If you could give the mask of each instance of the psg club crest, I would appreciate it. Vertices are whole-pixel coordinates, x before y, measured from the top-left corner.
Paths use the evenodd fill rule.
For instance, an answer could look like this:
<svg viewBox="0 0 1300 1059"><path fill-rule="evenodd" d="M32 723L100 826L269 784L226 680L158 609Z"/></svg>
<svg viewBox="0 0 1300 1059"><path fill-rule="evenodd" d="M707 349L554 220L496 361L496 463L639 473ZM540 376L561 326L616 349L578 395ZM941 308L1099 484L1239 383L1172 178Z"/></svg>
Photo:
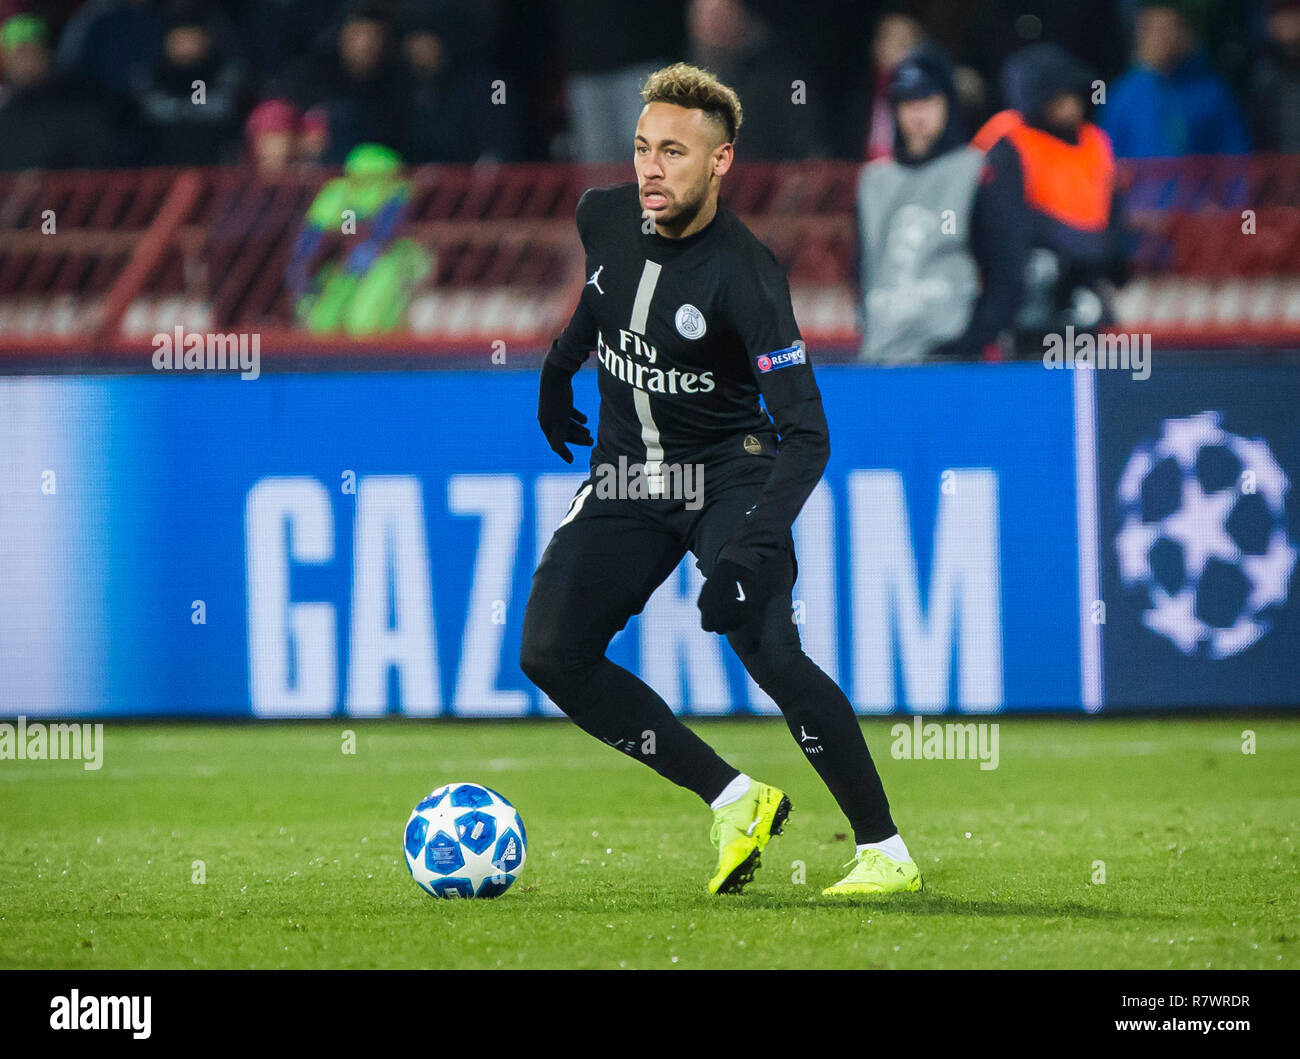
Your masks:
<svg viewBox="0 0 1300 1059"><path fill-rule="evenodd" d="M675 319L676 328L683 337L693 340L698 339L706 333L706 322L701 312L694 306L688 303L682 305L677 311Z"/></svg>

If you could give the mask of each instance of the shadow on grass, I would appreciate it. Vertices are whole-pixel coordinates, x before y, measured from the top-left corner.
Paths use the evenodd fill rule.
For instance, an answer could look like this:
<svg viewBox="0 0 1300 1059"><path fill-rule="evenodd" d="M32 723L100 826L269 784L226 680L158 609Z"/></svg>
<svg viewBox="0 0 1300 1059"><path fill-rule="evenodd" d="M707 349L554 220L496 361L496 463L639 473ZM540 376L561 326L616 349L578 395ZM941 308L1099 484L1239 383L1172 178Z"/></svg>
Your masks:
<svg viewBox="0 0 1300 1059"><path fill-rule="evenodd" d="M1038 920L1043 922L1076 920L1102 922L1161 922L1178 920L1177 914L1117 909L1078 901L1023 898L968 897L927 890L918 894L849 898L824 898L815 887L788 888L776 891L752 888L742 895L709 897L701 893L684 894L670 890L620 892L617 887L606 888L604 898L592 901L589 894L579 896L542 886L527 895L531 913L585 916L618 916L628 914L740 916L756 912L838 917L854 913L864 915ZM485 902L445 902L450 905L483 906ZM474 912L459 912L465 916L474 916Z"/></svg>
<svg viewBox="0 0 1300 1059"><path fill-rule="evenodd" d="M1034 901L1021 899L1001 900L994 898L964 898L931 891L885 897L831 898L818 895L800 897L758 893L750 893L734 899L736 908L745 905L769 909L798 910L802 912L842 912L847 909L873 913L918 916L951 916L1029 918L1046 920L1063 919L1079 919L1103 921L1139 920L1175 920L1178 916L1148 912L1136 913L1077 902Z"/></svg>

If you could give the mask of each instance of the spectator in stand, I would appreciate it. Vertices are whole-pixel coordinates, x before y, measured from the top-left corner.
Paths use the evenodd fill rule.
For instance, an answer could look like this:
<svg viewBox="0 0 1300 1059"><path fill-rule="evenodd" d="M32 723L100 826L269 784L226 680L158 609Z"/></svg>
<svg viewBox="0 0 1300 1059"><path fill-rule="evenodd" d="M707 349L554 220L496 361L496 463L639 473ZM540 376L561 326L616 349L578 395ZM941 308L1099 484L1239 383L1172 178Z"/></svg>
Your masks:
<svg viewBox="0 0 1300 1059"><path fill-rule="evenodd" d="M789 160L823 156L825 152L821 107L815 92L809 92L801 103L794 102L792 83L803 74L791 61L789 50L774 38L765 21L746 7L742 0L690 0L687 15L689 61L714 73L739 94L744 112L743 157L753 160Z"/></svg>
<svg viewBox="0 0 1300 1059"><path fill-rule="evenodd" d="M86 89L67 78L56 75L45 22L34 15L17 14L0 25L0 67L4 80L0 93L0 169L11 170L109 167L115 163L114 140L109 116Z"/></svg>
<svg viewBox="0 0 1300 1059"><path fill-rule="evenodd" d="M643 106L639 90L650 73L680 57L683 40L683 15L686 0L663 0L659 3L614 4L607 0L561 0L557 6L563 46L572 158L585 163L625 162L632 157L633 130Z"/></svg>
<svg viewBox="0 0 1300 1059"><path fill-rule="evenodd" d="M491 102L492 76L472 63L472 42L452 9L420 2L403 20L401 53L412 82L411 123L407 138L408 160L413 164L438 163L469 163L506 160L509 149L509 137L505 118L508 108Z"/></svg>
<svg viewBox="0 0 1300 1059"><path fill-rule="evenodd" d="M263 263L262 268L280 260L286 243L301 224L302 209L294 176L315 163L315 157L306 150L303 133L307 120L290 101L272 98L254 107L245 124L243 162L252 168L257 179L249 179L248 173L239 173L235 179L216 181L210 222L205 226L199 259L212 297L213 320L233 321L251 304L253 315L242 317L247 326L273 326L284 323L271 300L251 295L239 275L252 263Z"/></svg>
<svg viewBox="0 0 1300 1059"><path fill-rule="evenodd" d="M1267 23L1267 38L1263 52L1252 64L1248 77L1251 125L1257 148L1264 151L1300 154L1300 0L1271 0Z"/></svg>
<svg viewBox="0 0 1300 1059"><path fill-rule="evenodd" d="M416 287L426 278L432 266L428 253L412 239L398 237L409 199L410 183L403 177L401 156L380 144L362 144L350 151L342 176L327 182L309 208L305 222L293 246L286 280L296 299L297 320L316 334L370 335L393 331L403 325ZM344 216L349 210L355 220L355 231L344 234L344 246L350 246L338 261L333 259Z"/></svg>
<svg viewBox="0 0 1300 1059"><path fill-rule="evenodd" d="M899 65L926 37L921 22L911 15L897 10L882 15L876 27L871 46L873 79L868 107L868 120L863 157L868 162L893 156L895 142L894 107L888 90Z"/></svg>
<svg viewBox="0 0 1300 1059"><path fill-rule="evenodd" d="M64 28L75 10L82 5L82 0L0 0L0 25L15 14L28 14L37 16L44 21L49 31L49 39L54 42L61 40Z"/></svg>
<svg viewBox="0 0 1300 1059"><path fill-rule="evenodd" d="M328 112L323 108L315 107L307 110L303 115L298 127L296 156L301 164L308 167L320 165L329 145L329 135Z"/></svg>
<svg viewBox="0 0 1300 1059"><path fill-rule="evenodd" d="M58 67L66 76L83 78L96 87L118 97L124 97L129 94L132 69L137 63L154 61L161 48L164 29L163 6L153 0L89 0L69 20L60 39L57 53Z"/></svg>
<svg viewBox="0 0 1300 1059"><path fill-rule="evenodd" d="M243 60L229 49L234 36L225 24L199 4L182 0L171 5L166 18L162 56L155 62L136 66L131 79L133 97L140 117L144 163L168 165L213 165L232 160L236 152L247 67Z"/></svg>
<svg viewBox="0 0 1300 1059"><path fill-rule="evenodd" d="M257 105L250 114L245 124L246 156L262 179L271 179L284 175L293 169L297 160L301 114L291 102L284 100L267 100Z"/></svg>
<svg viewBox="0 0 1300 1059"><path fill-rule="evenodd" d="M1181 5L1165 0L1144 3L1135 21L1133 66L1109 89L1101 120L1112 142L1115 155L1122 158L1166 157L1247 153L1250 146L1246 128L1228 87L1210 66L1209 58Z"/></svg>
<svg viewBox="0 0 1300 1059"><path fill-rule="evenodd" d="M319 110L302 113L289 100L273 99L258 104L250 114L245 124L245 159L254 166L261 178L274 178L298 169L310 168L318 164L327 140L323 113Z"/></svg>
<svg viewBox="0 0 1300 1059"><path fill-rule="evenodd" d="M400 153L405 151L410 124L411 81L396 53L396 28L391 6L377 0L361 0L347 8L329 46L301 59L287 78L290 97L302 108L320 107L328 116L329 141L321 161L328 165L341 165L353 148L364 142L380 143Z"/></svg>
<svg viewBox="0 0 1300 1059"><path fill-rule="evenodd" d="M1122 201L1117 184L1115 162L1107 135L1088 119L1093 73L1057 44L1036 44L1011 55L1004 70L1003 93L1013 108L994 115L976 135L973 145L986 152L995 169L1007 165L1019 168L1030 222L1030 251L1026 267L1025 294L1017 322L1019 352L1041 357L1043 334L1062 331L1067 324L1081 332L1107 326L1113 319L1113 289L1128 278ZM1010 152L996 150L1003 142L1015 149Z"/></svg>
<svg viewBox="0 0 1300 1059"><path fill-rule="evenodd" d="M863 333L862 359L879 363L905 363L931 358L940 360L994 358L999 333L1011 328L1019 304L1024 263L1028 251L1029 225L1018 168L1010 157L996 167L967 140L951 59L938 44L924 43L900 62L888 87L896 131L892 157L869 163L862 170L858 187L859 265L859 322ZM993 147L992 159L1014 151L1008 143Z"/></svg>

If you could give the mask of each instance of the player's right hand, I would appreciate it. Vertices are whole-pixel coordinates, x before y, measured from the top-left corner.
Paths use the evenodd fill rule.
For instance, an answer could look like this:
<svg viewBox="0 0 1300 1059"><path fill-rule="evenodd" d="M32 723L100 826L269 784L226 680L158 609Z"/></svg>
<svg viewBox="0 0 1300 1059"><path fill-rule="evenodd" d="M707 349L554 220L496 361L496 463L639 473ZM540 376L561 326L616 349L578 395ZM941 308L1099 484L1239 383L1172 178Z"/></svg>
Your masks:
<svg viewBox="0 0 1300 1059"><path fill-rule="evenodd" d="M574 407L571 377L548 361L543 364L539 394L538 421L550 447L567 463L572 463L574 458L567 444L591 446L593 441L590 431L585 425L587 417Z"/></svg>

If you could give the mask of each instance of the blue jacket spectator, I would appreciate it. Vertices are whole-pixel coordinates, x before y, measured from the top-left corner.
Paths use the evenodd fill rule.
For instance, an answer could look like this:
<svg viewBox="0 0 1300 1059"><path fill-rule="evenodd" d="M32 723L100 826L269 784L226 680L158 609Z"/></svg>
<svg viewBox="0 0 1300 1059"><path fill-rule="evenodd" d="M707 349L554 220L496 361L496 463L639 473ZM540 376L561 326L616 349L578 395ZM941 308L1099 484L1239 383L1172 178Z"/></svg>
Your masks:
<svg viewBox="0 0 1300 1059"><path fill-rule="evenodd" d="M1140 10L1135 26L1135 63L1110 89L1100 113L1102 126L1110 137L1117 158L1165 157L1247 153L1251 147L1245 123L1226 85L1212 69L1204 49L1181 10L1167 3L1152 3Z"/></svg>

